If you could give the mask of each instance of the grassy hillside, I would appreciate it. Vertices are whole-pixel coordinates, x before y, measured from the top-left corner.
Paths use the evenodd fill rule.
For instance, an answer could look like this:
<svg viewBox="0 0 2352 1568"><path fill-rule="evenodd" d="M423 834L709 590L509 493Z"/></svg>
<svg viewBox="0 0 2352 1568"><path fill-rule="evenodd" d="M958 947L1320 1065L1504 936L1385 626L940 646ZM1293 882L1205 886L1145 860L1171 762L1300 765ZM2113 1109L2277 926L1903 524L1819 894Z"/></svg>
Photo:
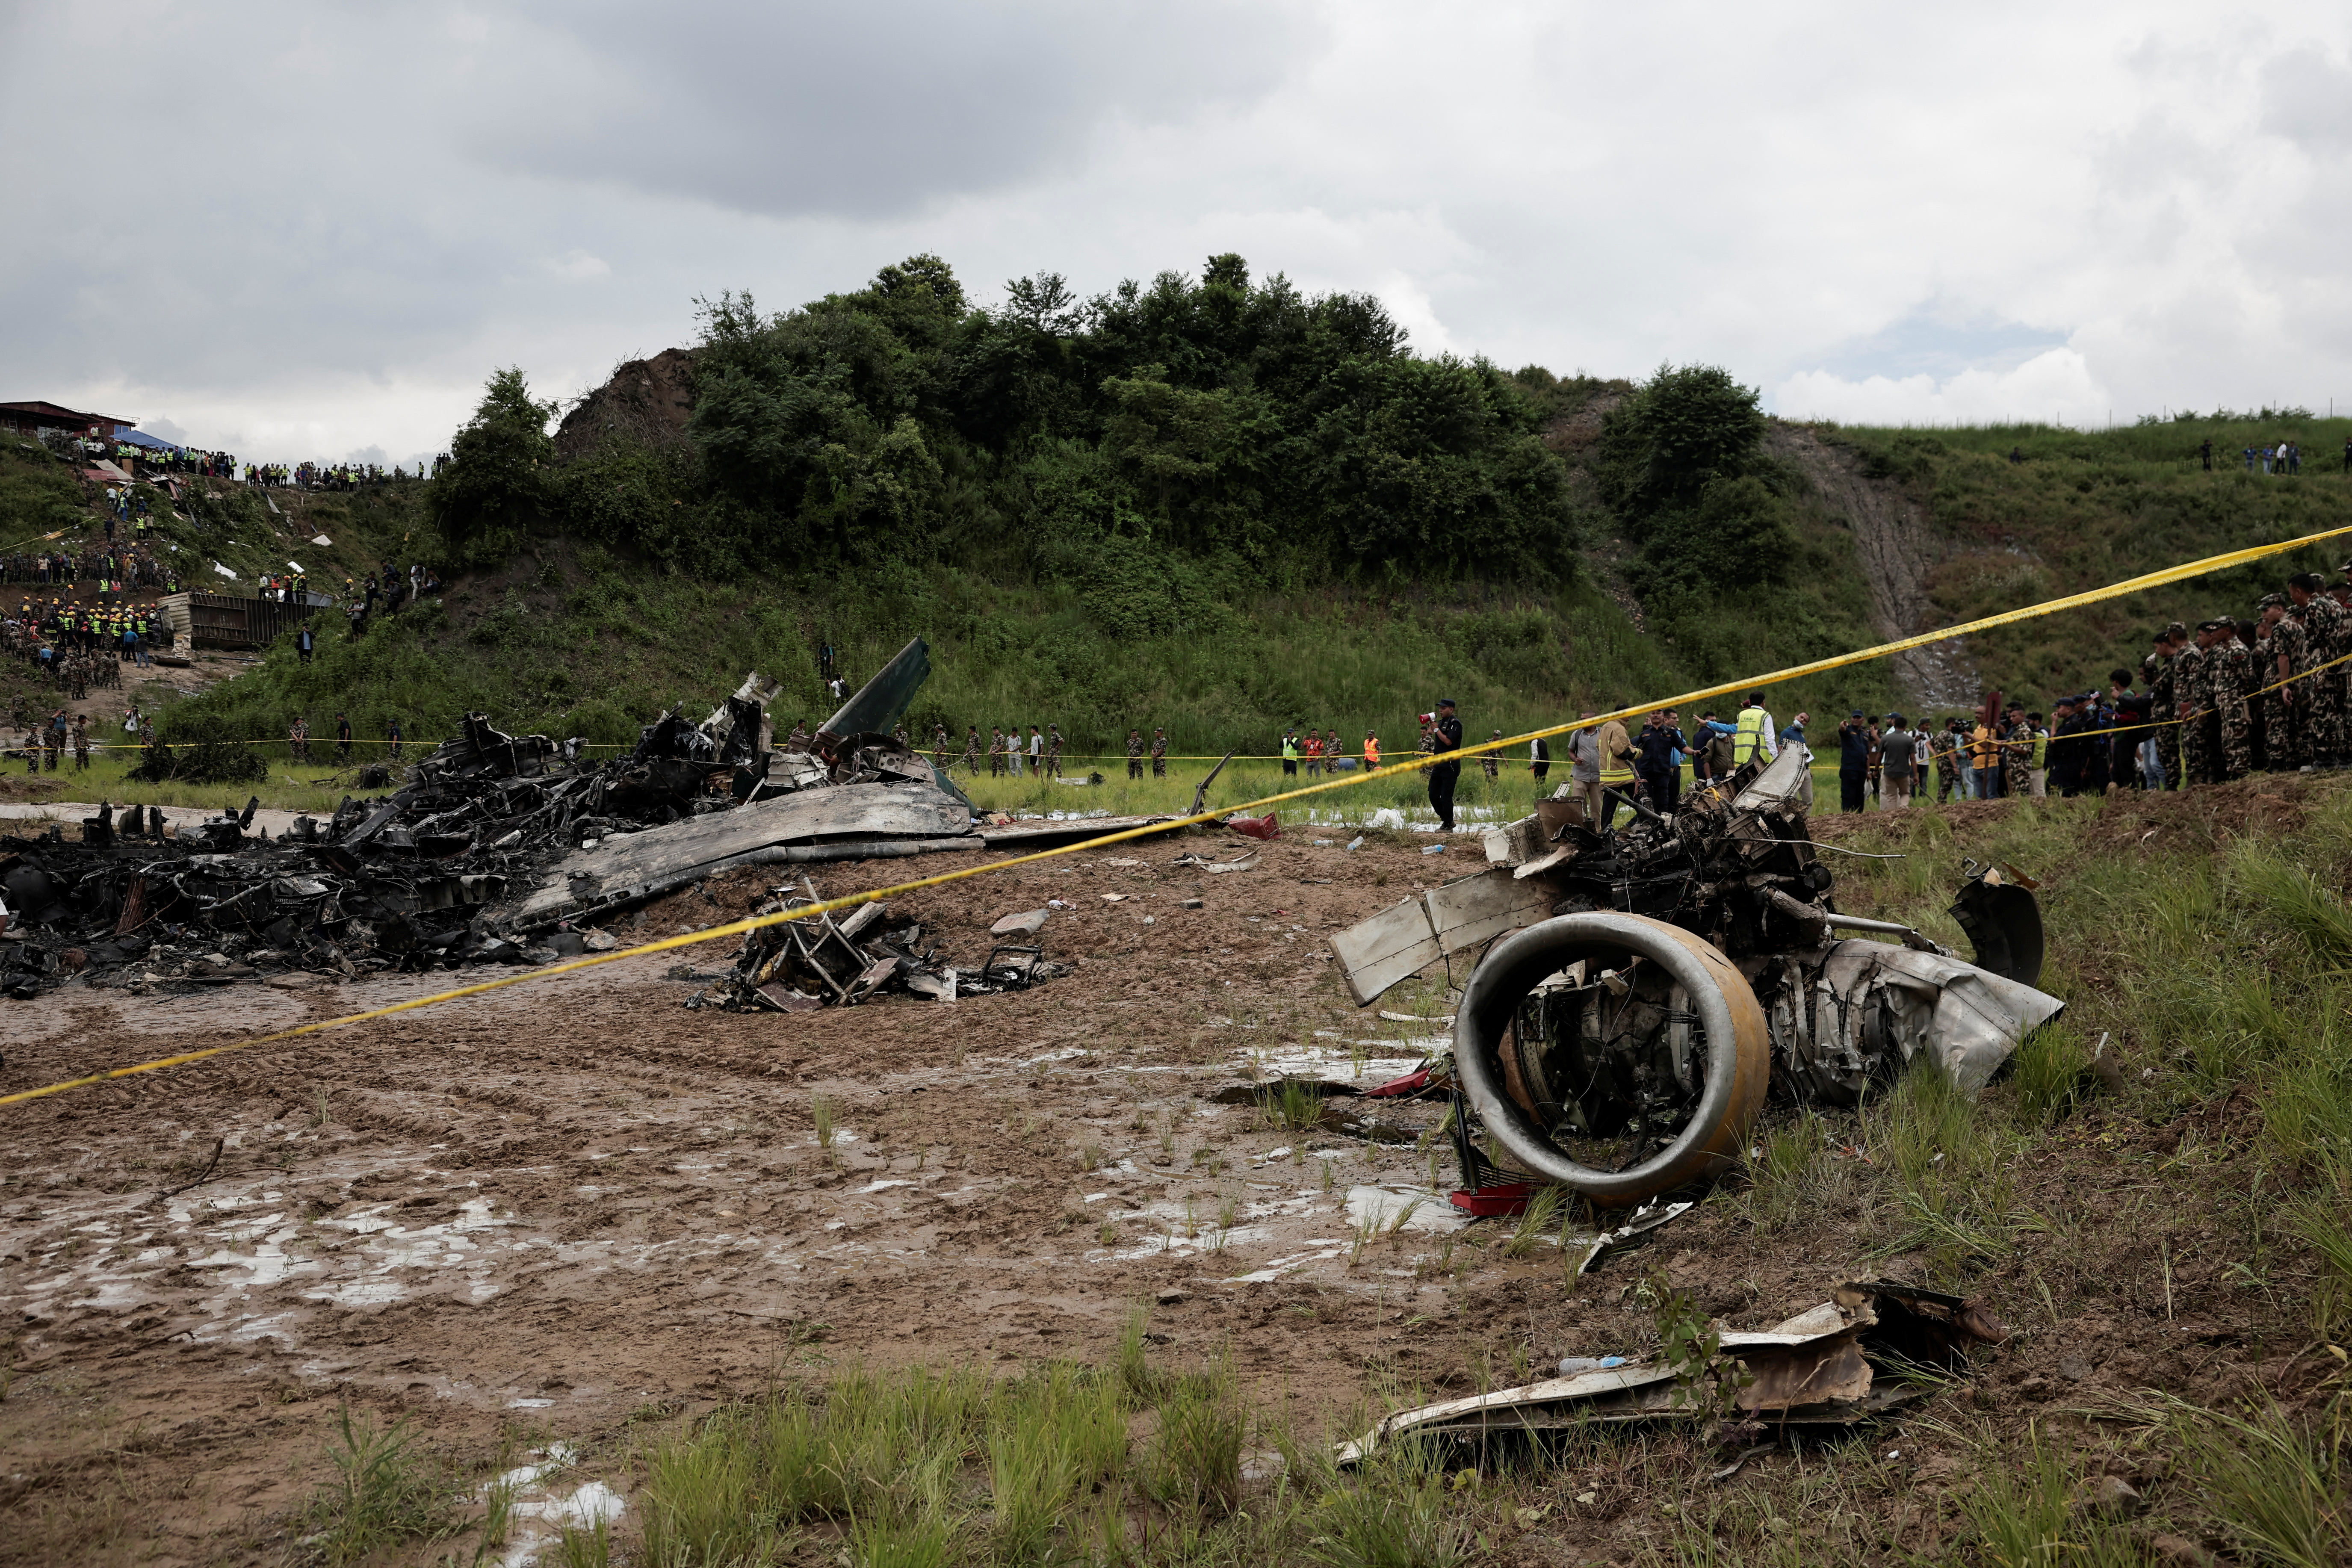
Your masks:
<svg viewBox="0 0 2352 1568"><path fill-rule="evenodd" d="M2296 416L2270 419L2193 416L2088 433L2040 426L1910 430L1818 426L1820 436L1862 453L1869 471L1910 491L1929 519L1944 557L1930 580L1931 599L1948 624L2104 584L2200 556L2352 525L2352 481L2343 474L2343 448L2352 420ZM2136 668L2153 631L2174 618L2190 625L2217 615L2253 616L2257 598L2294 572L2321 571L2333 582L2352 550L2352 538L2065 615L2001 628L1969 640L1969 650L1986 683L2035 700L2103 681L2114 665ZM2290 478L2245 472L2241 449L2284 440L2301 443L2306 454L2302 475ZM2215 449L2213 472L2202 469L2198 447L2210 437Z"/></svg>
<svg viewBox="0 0 2352 1568"><path fill-rule="evenodd" d="M383 622L356 641L331 626L310 667L281 646L253 673L184 707L174 718L213 717L239 735L278 734L297 711L311 721L346 710L362 734L379 735L396 715L411 737L446 734L468 708L492 712L501 724L608 743L635 742L638 726L672 703L702 710L752 668L784 680L779 723L827 714L814 649L830 639L852 681L862 679L916 635L931 643L935 671L909 718L925 740L933 725L1060 723L1075 752L1120 753L1127 728L1165 726L1178 754L1273 750L1286 722L1339 729L1352 748L1372 726L1390 748L1412 744L1414 711L1454 697L1471 727L1517 731L1598 695L1666 689L1676 676L1600 591L1577 584L1541 598L1493 589L1374 602L1334 591L1209 606L1201 623L1151 637L1113 637L1089 617L1076 587L1051 582L992 582L950 565L882 573L845 583L742 578L722 581L647 570L604 547L553 536L536 539L506 563L461 574L442 602Z"/></svg>

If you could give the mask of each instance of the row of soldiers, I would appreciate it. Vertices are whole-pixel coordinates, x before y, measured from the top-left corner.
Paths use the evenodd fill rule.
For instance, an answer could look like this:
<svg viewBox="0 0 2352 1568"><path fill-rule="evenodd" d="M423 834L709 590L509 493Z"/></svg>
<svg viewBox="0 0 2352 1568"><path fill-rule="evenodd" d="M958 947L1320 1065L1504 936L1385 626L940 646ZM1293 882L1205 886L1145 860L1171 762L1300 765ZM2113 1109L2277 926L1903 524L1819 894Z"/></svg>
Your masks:
<svg viewBox="0 0 2352 1568"><path fill-rule="evenodd" d="M1025 743L1019 725L992 727L983 750L989 776L1021 776L1024 771L1047 781L1059 776L1066 742L1057 724L1050 724L1043 730L1030 724ZM976 724L969 726L959 764L974 776L982 773L983 740ZM932 749L932 763L943 772L949 770L951 745L949 729L940 723L935 726Z"/></svg>
<svg viewBox="0 0 2352 1568"><path fill-rule="evenodd" d="M2155 715L2184 721L2156 729L2160 769L2168 784L2209 784L2239 778L2258 765L2273 772L2352 764L2352 689L2347 687L2352 658L2352 561L2338 569L2347 580L2331 586L2319 573L2300 574L2258 602L2254 618L2219 616L2200 623L2193 634L2177 621L2159 633L2141 668L2153 692Z"/></svg>

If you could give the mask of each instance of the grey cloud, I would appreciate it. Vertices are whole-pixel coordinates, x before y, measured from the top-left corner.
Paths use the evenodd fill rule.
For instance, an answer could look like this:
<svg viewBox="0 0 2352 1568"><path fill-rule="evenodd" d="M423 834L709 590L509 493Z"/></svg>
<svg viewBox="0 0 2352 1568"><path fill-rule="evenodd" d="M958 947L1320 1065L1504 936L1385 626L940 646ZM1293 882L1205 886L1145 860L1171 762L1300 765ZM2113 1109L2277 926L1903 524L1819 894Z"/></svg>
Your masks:
<svg viewBox="0 0 2352 1568"><path fill-rule="evenodd" d="M1282 7L1213 0L1178 5L1057 0L1045 5L944 0L912 5L765 5L723 0L660 6L574 1L514 7L491 20L500 64L495 81L470 81L456 114L467 152L495 167L534 175L615 184L663 197L695 196L734 210L774 216L888 216L1076 166L1110 125L1173 123L1255 100L1313 55L1317 35L1300 14Z"/></svg>
<svg viewBox="0 0 2352 1568"><path fill-rule="evenodd" d="M2263 127L2315 153L2352 153L2352 65L2330 59L2307 47L2272 59L2263 72Z"/></svg>

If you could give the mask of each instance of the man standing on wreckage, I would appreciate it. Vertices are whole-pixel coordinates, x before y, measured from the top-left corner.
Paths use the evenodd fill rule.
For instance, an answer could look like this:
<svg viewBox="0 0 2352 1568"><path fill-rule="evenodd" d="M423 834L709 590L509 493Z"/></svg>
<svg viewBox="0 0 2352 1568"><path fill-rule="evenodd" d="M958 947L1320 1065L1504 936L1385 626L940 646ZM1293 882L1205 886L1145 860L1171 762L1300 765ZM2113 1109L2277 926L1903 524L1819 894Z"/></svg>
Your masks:
<svg viewBox="0 0 2352 1568"><path fill-rule="evenodd" d="M1851 1106L1903 1070L1943 1070L1972 1098L2029 1032L2058 1015L2063 1003L2034 988L2042 961L2042 924L2029 881L2004 868L1986 868L1960 889L1951 913L1976 950L1972 964L1909 926L1837 913L1830 868L1815 855L1805 805L1807 753L1791 745L1776 759L1749 758L1720 788L1694 792L1671 820L1642 809L1621 829L1570 821L1547 833L1540 815L1496 831L1488 845L1506 860L1391 907L1331 939L1356 1001L1370 1006L1390 987L1457 953L1486 944L1458 1005L1450 1070L1460 1085L1464 1186L1527 1179L1564 1185L1603 1207L1643 1205L1738 1168L1769 1093L1785 1103Z"/></svg>

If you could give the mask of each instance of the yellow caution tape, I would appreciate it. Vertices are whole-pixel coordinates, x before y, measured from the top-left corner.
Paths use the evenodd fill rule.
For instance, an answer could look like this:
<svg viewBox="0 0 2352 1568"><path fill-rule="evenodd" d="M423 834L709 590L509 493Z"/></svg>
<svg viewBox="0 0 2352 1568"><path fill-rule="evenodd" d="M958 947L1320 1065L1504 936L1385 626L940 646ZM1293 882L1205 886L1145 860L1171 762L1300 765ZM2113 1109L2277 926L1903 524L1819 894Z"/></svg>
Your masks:
<svg viewBox="0 0 2352 1568"><path fill-rule="evenodd" d="M1668 709L1756 689L2000 626L2163 586L2352 533L2348 526L2276 543L2254 546L2161 570L2120 583L1760 676L1704 688L1663 700L1438 754L1416 753L1411 761L1332 778L1247 803L1109 833L1072 844L726 923L613 952L587 956L392 1005L215 1047L111 1069L0 1097L0 1106L16 1104L80 1088L335 1029L609 963L744 934L772 925L825 915L865 904L1189 826L1223 821L1226 817L1380 779L1425 772L1436 764Z"/></svg>

